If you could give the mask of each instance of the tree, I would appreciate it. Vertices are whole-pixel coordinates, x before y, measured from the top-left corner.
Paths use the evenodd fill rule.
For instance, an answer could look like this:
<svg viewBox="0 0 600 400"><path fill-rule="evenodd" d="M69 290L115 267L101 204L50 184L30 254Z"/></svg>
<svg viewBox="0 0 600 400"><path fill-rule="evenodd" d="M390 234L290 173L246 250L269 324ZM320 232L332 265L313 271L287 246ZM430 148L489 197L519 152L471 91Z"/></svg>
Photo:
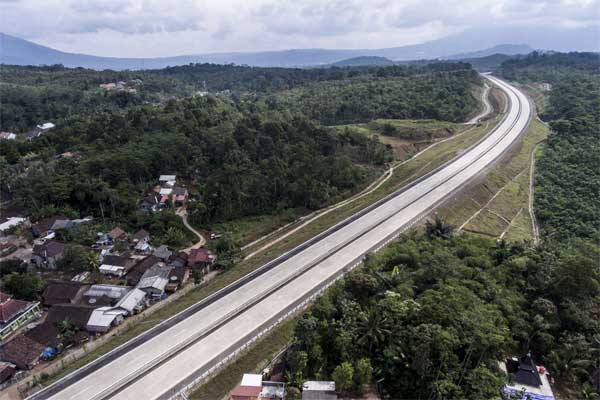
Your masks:
<svg viewBox="0 0 600 400"><path fill-rule="evenodd" d="M38 276L32 273L19 273L13 272L4 278L3 283L3 289L18 299L25 300L35 300L39 291L43 288L44 284L43 280Z"/></svg>
<svg viewBox="0 0 600 400"><path fill-rule="evenodd" d="M57 262L57 269L61 271L75 274L86 271L92 272L97 270L99 262L97 256L83 247L78 245L69 245L65 250L63 257Z"/></svg>
<svg viewBox="0 0 600 400"><path fill-rule="evenodd" d="M353 378L354 370L352 364L349 362L344 362L335 368L332 374L332 378L336 384L336 389L339 391L346 391L351 389L353 385Z"/></svg>
<svg viewBox="0 0 600 400"><path fill-rule="evenodd" d="M359 317L358 324L359 339L358 339L357 344L364 346L368 349L368 354L372 356L374 348L384 342L391 333L391 324L385 315L374 308L370 308L366 313L361 313Z"/></svg>
<svg viewBox="0 0 600 400"><path fill-rule="evenodd" d="M363 385L370 383L372 379L373 369L370 359L366 358L361 358L356 364L354 378L357 388L361 389Z"/></svg>
<svg viewBox="0 0 600 400"><path fill-rule="evenodd" d="M427 235L430 239L436 237L440 238L447 239L453 235L454 227L446 222L442 217L436 216L433 222L428 220L425 227Z"/></svg>

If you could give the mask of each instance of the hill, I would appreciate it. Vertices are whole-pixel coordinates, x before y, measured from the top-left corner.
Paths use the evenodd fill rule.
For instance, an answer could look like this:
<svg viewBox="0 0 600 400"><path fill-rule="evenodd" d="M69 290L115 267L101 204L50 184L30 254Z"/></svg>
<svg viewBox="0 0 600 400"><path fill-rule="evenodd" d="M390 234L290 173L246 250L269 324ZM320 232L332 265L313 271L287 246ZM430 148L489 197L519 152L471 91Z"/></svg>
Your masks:
<svg viewBox="0 0 600 400"><path fill-rule="evenodd" d="M332 66L341 67L369 66L383 66L394 65L394 62L388 58L375 56L359 56L339 61L332 64Z"/></svg>

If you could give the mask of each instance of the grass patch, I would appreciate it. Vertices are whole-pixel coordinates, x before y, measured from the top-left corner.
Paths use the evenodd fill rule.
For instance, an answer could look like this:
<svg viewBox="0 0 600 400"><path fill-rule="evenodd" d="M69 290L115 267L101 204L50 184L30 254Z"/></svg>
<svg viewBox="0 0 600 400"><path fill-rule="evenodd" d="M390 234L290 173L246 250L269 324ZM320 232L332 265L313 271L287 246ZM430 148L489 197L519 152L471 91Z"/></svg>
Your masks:
<svg viewBox="0 0 600 400"><path fill-rule="evenodd" d="M191 400L217 400L225 397L233 388L239 384L244 373L260 373L262 368L271 361L271 358L287 345L292 340L295 328L298 318L293 319L285 322L275 328L265 337L253 345L252 347L208 381L200 386L188 396Z"/></svg>
<svg viewBox="0 0 600 400"><path fill-rule="evenodd" d="M521 140L499 163L495 165L487 175L463 191L453 199L438 209L437 213L444 217L448 222L456 226L460 226L479 211L478 215L470 220L464 227L465 231L478 233L486 236L499 237L506 231L504 238L511 241L532 240L532 227L528 209L529 183L529 170L532 152L536 145L547 137L548 130L539 120L533 119L525 135Z"/></svg>

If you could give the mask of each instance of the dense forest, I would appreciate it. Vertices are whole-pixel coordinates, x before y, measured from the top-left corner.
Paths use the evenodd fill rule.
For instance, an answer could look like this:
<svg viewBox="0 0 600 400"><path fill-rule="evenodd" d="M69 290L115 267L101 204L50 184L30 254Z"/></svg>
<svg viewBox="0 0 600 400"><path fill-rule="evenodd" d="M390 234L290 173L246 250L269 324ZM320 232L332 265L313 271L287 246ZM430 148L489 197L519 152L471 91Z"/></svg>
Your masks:
<svg viewBox="0 0 600 400"><path fill-rule="evenodd" d="M598 56L588 54L533 55L527 58L507 61L502 69L508 78L524 82L546 82L552 85L548 106L542 118L550 123L552 133L537 166L535 211L541 226L542 242L537 248L528 243L499 242L470 235L451 235L452 229L442 221L426 224L425 233L404 236L376 255L370 255L360 268L332 287L297 323L293 346L285 358L292 387L308 378L335 380L338 389L348 393L359 393L366 384L377 381L385 397L393 398L441 398L489 399L507 396L501 390L506 378L496 364L506 357L530 353L538 363L546 366L556 381L554 388L564 398L597 398L600 394L600 246L600 151L599 144L600 82L597 69L588 68L589 60Z"/></svg>
<svg viewBox="0 0 600 400"><path fill-rule="evenodd" d="M460 119L477 108L470 89L480 80L467 64L444 63L419 67L301 69L259 68L199 64L157 71L119 72L53 67L5 67L2 74L3 104L2 129L30 127L48 119L58 124L54 130L32 141L0 141L0 182L2 193L35 217L57 212L83 216L91 215L126 223L136 219L136 204L160 174L175 173L188 185L195 201L190 208L191 221L199 226L241 217L272 213L288 208L316 209L356 190L372 178L393 157L390 147L358 133L344 135L319 123L321 119L300 101L270 101L292 97L288 93L272 92L282 87L309 91L319 98L346 98L333 107L343 109L350 103L363 107L362 119L394 116L433 117L450 120ZM204 88L205 81L209 88L263 91L245 99L230 93L212 93L193 96L194 90ZM135 91L100 89L98 84L118 81L135 82ZM345 94L330 91L338 80L352 89ZM331 122L344 121L350 114L338 113ZM262 83L279 81L287 83L273 88ZM56 159L64 152L74 153L76 157Z"/></svg>

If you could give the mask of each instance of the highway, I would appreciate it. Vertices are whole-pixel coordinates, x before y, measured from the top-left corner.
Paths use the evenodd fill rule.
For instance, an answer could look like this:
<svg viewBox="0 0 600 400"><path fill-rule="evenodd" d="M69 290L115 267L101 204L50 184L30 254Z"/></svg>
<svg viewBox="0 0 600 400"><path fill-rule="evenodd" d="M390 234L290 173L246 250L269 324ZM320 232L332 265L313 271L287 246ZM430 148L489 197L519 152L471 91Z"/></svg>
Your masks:
<svg viewBox="0 0 600 400"><path fill-rule="evenodd" d="M258 332L272 324L360 261L366 253L380 248L487 168L509 148L526 128L532 115L532 109L525 95L510 85L493 77L486 77L504 92L509 102L509 108L504 118L490 134L447 164L295 249L271 263L264 272L244 281L207 303L197 307L113 359L109 359L95 368L74 373L30 398L35 399L161 399L170 398L186 385L245 343Z"/></svg>

